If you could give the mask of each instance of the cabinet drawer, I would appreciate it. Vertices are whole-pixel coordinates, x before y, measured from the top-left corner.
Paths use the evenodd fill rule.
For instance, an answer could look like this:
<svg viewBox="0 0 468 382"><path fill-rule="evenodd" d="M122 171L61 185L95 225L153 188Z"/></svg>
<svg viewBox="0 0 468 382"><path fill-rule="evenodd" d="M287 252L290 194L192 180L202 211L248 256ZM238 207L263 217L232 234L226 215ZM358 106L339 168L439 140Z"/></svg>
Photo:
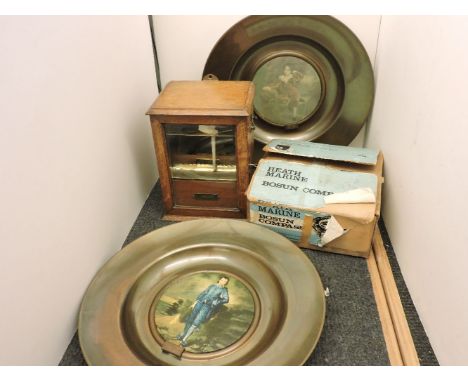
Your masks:
<svg viewBox="0 0 468 382"><path fill-rule="evenodd" d="M206 208L238 208L237 186L237 182L212 182L188 180L173 180L173 192L174 202L176 207L190 206L194 206Z"/></svg>

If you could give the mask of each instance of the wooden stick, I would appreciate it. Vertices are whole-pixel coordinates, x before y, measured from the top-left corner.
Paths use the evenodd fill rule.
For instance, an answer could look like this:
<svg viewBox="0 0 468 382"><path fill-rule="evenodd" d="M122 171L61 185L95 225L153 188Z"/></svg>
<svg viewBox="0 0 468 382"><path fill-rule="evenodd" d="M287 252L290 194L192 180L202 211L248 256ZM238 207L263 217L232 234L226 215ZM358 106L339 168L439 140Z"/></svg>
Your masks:
<svg viewBox="0 0 468 382"><path fill-rule="evenodd" d="M373 240L373 249L387 303L401 355L404 365L409 366L419 366L419 361L412 337L394 278L381 235L380 230L376 228Z"/></svg>
<svg viewBox="0 0 468 382"><path fill-rule="evenodd" d="M402 359L397 338L394 329L389 309L387 303L379 272L373 251L371 250L369 257L367 259L367 263L370 275L380 320L390 362L391 366L404 366Z"/></svg>

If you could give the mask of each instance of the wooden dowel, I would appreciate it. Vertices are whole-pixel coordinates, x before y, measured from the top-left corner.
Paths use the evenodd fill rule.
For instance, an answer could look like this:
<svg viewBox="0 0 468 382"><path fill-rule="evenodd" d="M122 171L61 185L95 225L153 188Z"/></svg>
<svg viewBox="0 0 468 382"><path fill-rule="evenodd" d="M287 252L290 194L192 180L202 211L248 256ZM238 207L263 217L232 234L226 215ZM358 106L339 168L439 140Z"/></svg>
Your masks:
<svg viewBox="0 0 468 382"><path fill-rule="evenodd" d="M393 273L387 255L379 229L376 229L373 240L373 250L375 257L387 303L401 355L404 365L409 366L419 366L419 361L412 337L394 278Z"/></svg>
<svg viewBox="0 0 468 382"><path fill-rule="evenodd" d="M391 366L404 366L402 359L397 338L394 329L392 320L387 303L375 258L373 251L371 250L370 254L367 260L367 263L371 279L372 286L380 319L383 333L385 341Z"/></svg>

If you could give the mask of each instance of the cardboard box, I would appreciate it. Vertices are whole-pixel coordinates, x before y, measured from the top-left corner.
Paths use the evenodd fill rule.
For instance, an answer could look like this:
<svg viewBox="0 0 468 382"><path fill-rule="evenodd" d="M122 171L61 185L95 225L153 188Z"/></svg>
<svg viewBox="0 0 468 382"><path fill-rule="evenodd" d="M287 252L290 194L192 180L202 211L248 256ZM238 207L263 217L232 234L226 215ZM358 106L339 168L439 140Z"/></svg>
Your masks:
<svg viewBox="0 0 468 382"><path fill-rule="evenodd" d="M363 257L368 257L375 226L380 214L383 160L383 156L378 150L338 146L291 140L277 139L270 142L264 149L266 156L260 160L247 191L249 221L269 228L287 237L301 247Z"/></svg>

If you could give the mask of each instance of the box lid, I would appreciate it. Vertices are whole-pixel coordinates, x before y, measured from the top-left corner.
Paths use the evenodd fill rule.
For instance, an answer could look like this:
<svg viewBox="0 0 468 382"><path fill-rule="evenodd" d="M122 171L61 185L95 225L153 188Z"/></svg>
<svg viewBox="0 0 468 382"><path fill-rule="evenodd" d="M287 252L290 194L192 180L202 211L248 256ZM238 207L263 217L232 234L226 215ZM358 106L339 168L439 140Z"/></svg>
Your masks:
<svg viewBox="0 0 468 382"><path fill-rule="evenodd" d="M264 147L264 151L278 154L308 158L313 158L354 163L359 164L374 165L376 164L379 151L374 149L332 145L303 141L283 139L274 139Z"/></svg>
<svg viewBox="0 0 468 382"><path fill-rule="evenodd" d="M205 80L203 81L175 81L169 82L147 112L150 115L174 115L197 116L207 115L216 116L230 116L243 117L251 115L254 93L254 86L253 82L247 81L221 81Z"/></svg>

